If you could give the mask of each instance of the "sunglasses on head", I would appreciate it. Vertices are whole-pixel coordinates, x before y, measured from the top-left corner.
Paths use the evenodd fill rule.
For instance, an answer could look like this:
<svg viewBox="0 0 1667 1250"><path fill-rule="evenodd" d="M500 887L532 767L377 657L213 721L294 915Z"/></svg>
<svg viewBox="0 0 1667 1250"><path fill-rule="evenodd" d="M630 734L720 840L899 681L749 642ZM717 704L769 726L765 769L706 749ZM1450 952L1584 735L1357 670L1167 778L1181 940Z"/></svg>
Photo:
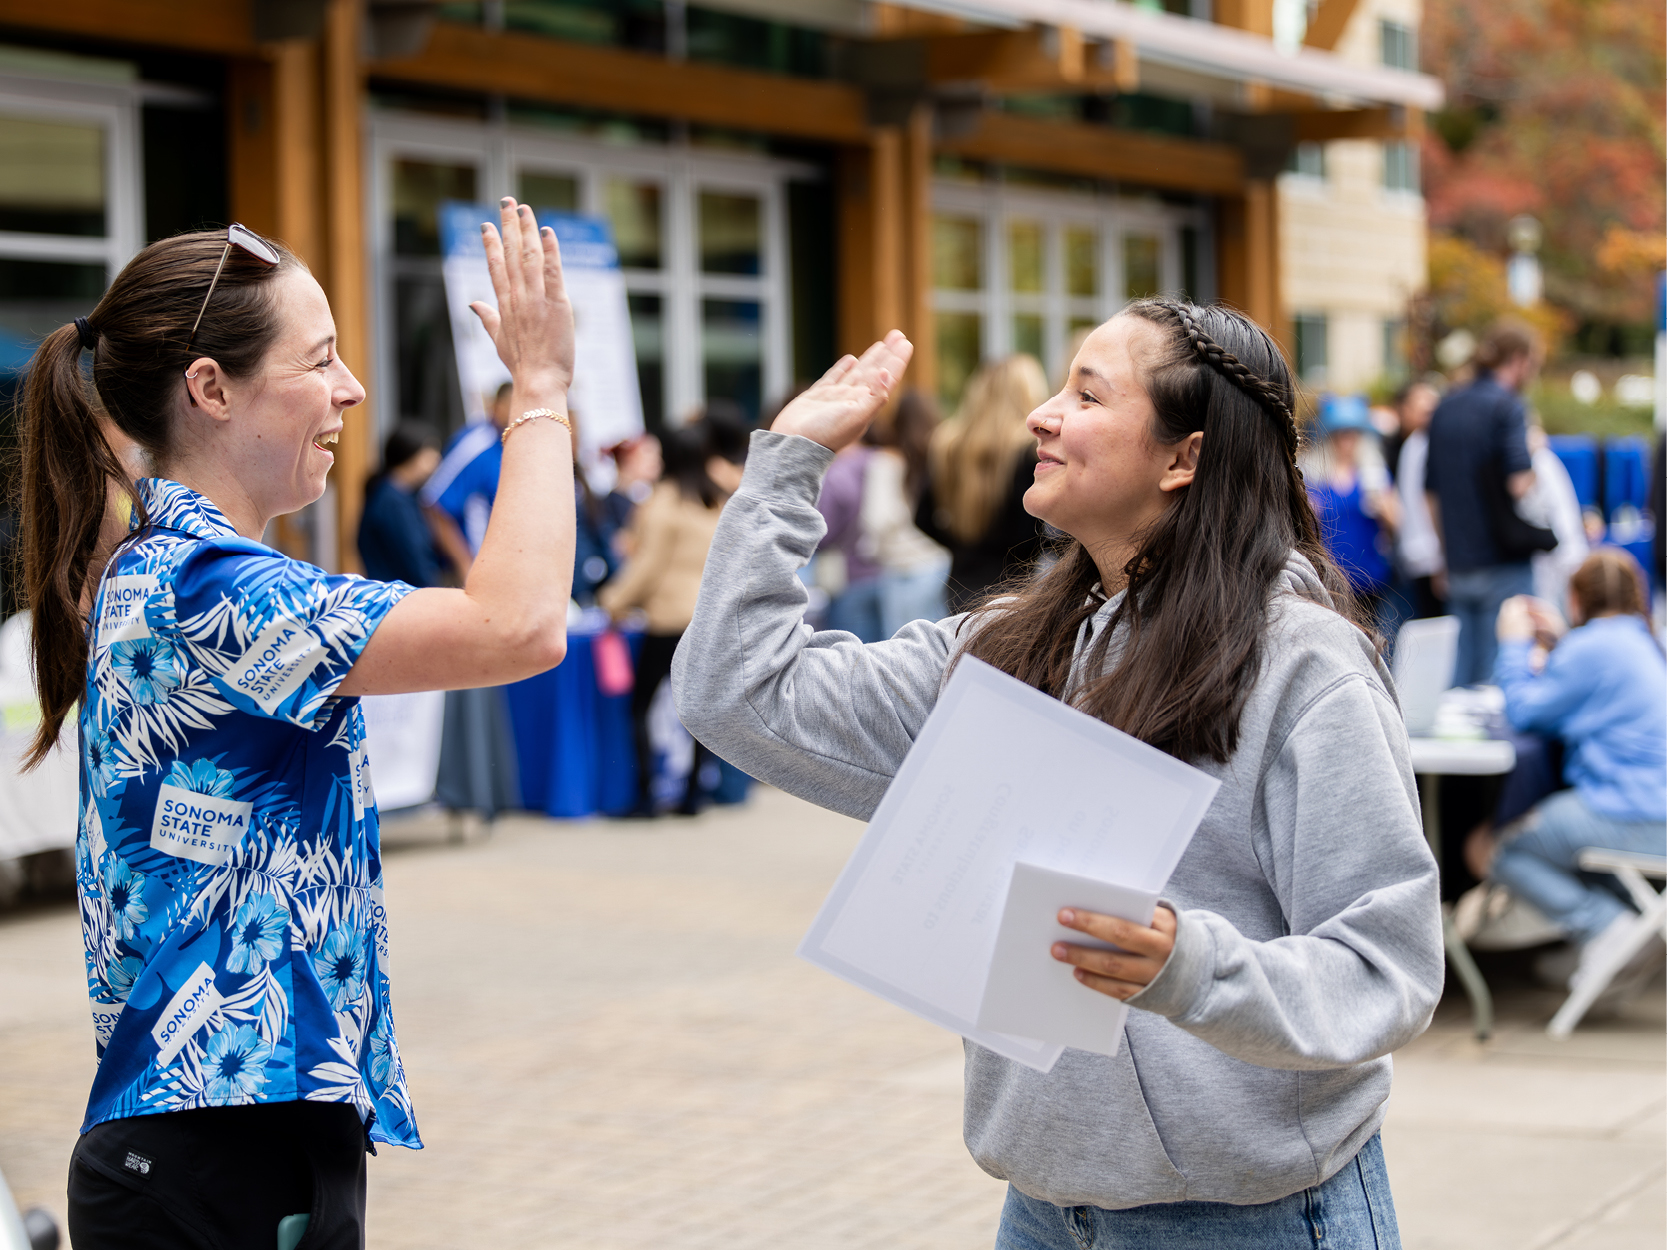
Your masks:
<svg viewBox="0 0 1667 1250"><path fill-rule="evenodd" d="M233 223L228 227L226 244L186 344L186 352L189 353L196 335L230 253L234 246L267 265L276 266L281 263L281 256L269 242L239 223ZM186 373L187 378L194 377L192 373Z"/></svg>

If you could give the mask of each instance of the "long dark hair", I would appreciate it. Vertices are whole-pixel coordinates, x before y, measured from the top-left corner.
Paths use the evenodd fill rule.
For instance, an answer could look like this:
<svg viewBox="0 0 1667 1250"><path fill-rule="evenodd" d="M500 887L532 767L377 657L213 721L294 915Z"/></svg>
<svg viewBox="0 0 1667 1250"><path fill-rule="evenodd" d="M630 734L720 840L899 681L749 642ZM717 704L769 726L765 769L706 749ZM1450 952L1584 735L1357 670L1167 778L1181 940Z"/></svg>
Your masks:
<svg viewBox="0 0 1667 1250"><path fill-rule="evenodd" d="M674 482L684 498L710 509L722 502L722 493L705 469L709 446L707 431L697 420L676 429L667 430L661 437L663 466L662 481Z"/></svg>
<svg viewBox="0 0 1667 1250"><path fill-rule="evenodd" d="M129 490L133 483L105 438L100 411L159 465L169 451L170 416L190 360L209 356L232 378L256 371L280 329L271 281L302 262L275 243L282 263L271 267L233 246L189 352L186 344L227 242L225 231L189 233L154 243L139 253L117 275L90 316L48 334L30 364L21 397L21 561L25 596L32 613L33 666L43 717L23 763L32 768L52 749L64 720L83 693L88 660L87 609L110 488ZM84 349L92 352L91 387L80 365ZM142 503L136 496L131 503L142 524L146 520Z"/></svg>
<svg viewBox="0 0 1667 1250"><path fill-rule="evenodd" d="M1014 594L992 596L968 619L974 627L967 652L1179 758L1226 761L1237 746L1240 715L1258 672L1272 587L1294 551L1312 563L1335 608L1364 628L1345 579L1326 554L1296 461L1298 442L1290 371L1276 344L1259 326L1233 309L1143 299L1121 313L1152 323L1162 334L1159 353L1142 364L1146 388L1155 410L1152 439L1167 446L1202 430L1199 464L1191 484L1174 491L1167 509L1142 537L1126 567L1127 593L1092 646L1084 672L1100 674L1070 686L1073 655L1080 627L1105 601L1094 592L1101 575L1083 544L1071 539L1051 568ZM1116 662L1107 670L1107 645L1121 626Z"/></svg>
<svg viewBox="0 0 1667 1250"><path fill-rule="evenodd" d="M426 427L403 421L395 426L384 441L382 459L378 468L366 478L364 495L367 500L392 472L402 467L424 451L438 447L438 442Z"/></svg>

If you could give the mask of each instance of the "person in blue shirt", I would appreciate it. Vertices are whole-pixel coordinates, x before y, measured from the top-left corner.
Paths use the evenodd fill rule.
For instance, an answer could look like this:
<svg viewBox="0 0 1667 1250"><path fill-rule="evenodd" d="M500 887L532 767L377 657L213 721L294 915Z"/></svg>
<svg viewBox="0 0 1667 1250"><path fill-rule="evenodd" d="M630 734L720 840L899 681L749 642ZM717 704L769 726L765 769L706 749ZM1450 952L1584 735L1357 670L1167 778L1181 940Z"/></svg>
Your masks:
<svg viewBox="0 0 1667 1250"><path fill-rule="evenodd" d="M1499 649L1492 679L1505 693L1507 718L1516 730L1561 738L1565 748L1564 777L1571 788L1556 792L1496 834L1485 827L1473 833L1467 851L1473 870L1499 881L1562 927L1581 954L1571 987L1611 944L1626 941L1639 917L1616 893L1578 871L1578 855L1587 846L1667 856L1667 659L1650 633L1643 573L1626 551L1604 547L1590 555L1569 581L1568 598L1573 628L1567 628L1553 606L1524 596L1506 601L1497 623ZM1536 641L1552 646L1540 672L1534 668ZM1660 950L1647 948L1641 953L1647 962Z"/></svg>
<svg viewBox="0 0 1667 1250"><path fill-rule="evenodd" d="M520 806L520 783L506 692L494 686L450 691L446 694L435 799L451 811L477 810L490 820L502 809ZM465 573L479 553L497 495L503 460L502 435L512 415L513 385L507 382L498 388L487 415L462 427L447 444L441 463L419 494L441 544Z"/></svg>
<svg viewBox="0 0 1667 1250"><path fill-rule="evenodd" d="M1453 685L1465 686L1488 681L1495 662L1495 619L1505 599L1534 591L1530 551L1516 547L1502 520L1535 483L1526 432L1526 408L1519 394L1538 369L1539 349L1530 334L1519 326L1503 323L1490 329L1476 350L1474 381L1449 392L1438 405L1429 424L1424 487L1441 544L1446 571L1448 611L1461 622Z"/></svg>
<svg viewBox="0 0 1667 1250"><path fill-rule="evenodd" d="M1363 440L1377 437L1364 397L1327 395L1321 403L1318 426L1323 436L1324 468L1308 481L1307 489L1328 551L1343 571L1369 619L1378 621L1389 585L1393 534L1398 518L1397 501L1380 461L1375 461L1377 469L1374 479L1363 462Z"/></svg>
<svg viewBox="0 0 1667 1250"><path fill-rule="evenodd" d="M381 468L368 480L357 538L358 549L368 577L378 580L402 581L415 586L434 586L442 583L442 563L428 520L415 494L439 466L440 455L431 438L417 426L399 425L385 439Z"/></svg>
<svg viewBox="0 0 1667 1250"><path fill-rule="evenodd" d="M32 767L53 749L75 706L81 781L76 872L98 1067L69 1175L69 1229L77 1250L275 1245L279 1220L305 1214L309 1248L364 1246L365 1151L374 1143L421 1146L391 1009L387 925L375 806L358 695L492 684L531 676L563 660L573 541L570 448L564 405L573 370L573 322L554 234L506 198L501 229L483 228L498 308L474 305L516 382L495 512L463 589L427 588L327 573L261 543L268 521L320 499L347 414L366 394L341 357L326 295L293 253L242 228L180 235L147 246L117 275L91 315L48 335L29 370L22 406L22 560L43 718L25 763ZM116 451L136 445L149 470L135 480Z"/></svg>
<svg viewBox="0 0 1667 1250"><path fill-rule="evenodd" d="M447 444L441 462L419 493L423 506L435 510L459 530L470 561L479 553L499 486L503 455L501 435L511 417L513 383L505 383L498 389L488 416L465 425Z"/></svg>

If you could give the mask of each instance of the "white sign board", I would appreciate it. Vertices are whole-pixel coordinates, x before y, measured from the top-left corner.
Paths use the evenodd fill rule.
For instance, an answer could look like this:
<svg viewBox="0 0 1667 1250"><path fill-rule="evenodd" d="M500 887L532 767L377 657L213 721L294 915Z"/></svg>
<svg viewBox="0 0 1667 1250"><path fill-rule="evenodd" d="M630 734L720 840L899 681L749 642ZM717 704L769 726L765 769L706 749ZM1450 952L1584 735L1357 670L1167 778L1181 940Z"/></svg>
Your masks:
<svg viewBox="0 0 1667 1250"><path fill-rule="evenodd" d="M574 309L576 333L576 371L569 401L579 424L582 462L588 473L598 470L601 450L643 432L643 416L625 286L608 224L604 219L534 208L539 224L553 227L561 250L565 283ZM495 393L510 376L470 304L477 301L496 307L480 226L484 222L500 225L498 209L448 200L439 209L444 281L465 412L471 421L484 417Z"/></svg>

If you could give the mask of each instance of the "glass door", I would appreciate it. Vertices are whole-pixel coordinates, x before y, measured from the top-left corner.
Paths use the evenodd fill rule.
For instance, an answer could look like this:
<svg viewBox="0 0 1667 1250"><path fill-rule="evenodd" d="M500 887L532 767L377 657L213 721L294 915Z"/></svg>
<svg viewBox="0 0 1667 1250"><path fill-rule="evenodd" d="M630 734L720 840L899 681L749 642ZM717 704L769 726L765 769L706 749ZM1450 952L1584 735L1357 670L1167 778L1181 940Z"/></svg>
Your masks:
<svg viewBox="0 0 1667 1250"><path fill-rule="evenodd" d="M1113 195L1042 191L994 182L979 184L943 181L935 184L932 261L940 401L951 411L979 363L1020 351L1036 356L1055 380L1064 373L1076 334L1112 316L1126 301L1168 291L1190 290L1195 298L1209 298L1198 286L1200 241L1207 218L1203 211Z"/></svg>
<svg viewBox="0 0 1667 1250"><path fill-rule="evenodd" d="M444 294L435 211L445 198L491 200L507 191L537 209L573 211L604 217L611 225L624 277L645 420L652 430L680 422L710 399L730 400L752 421L788 387L791 379L785 180L808 173L799 166L748 153L707 151L680 140L612 144L569 133L553 134L531 126L468 122L386 113L372 115L373 202L379 254L379 338L384 397L378 411L383 429L396 420L416 421L445 436L463 421Z"/></svg>
<svg viewBox="0 0 1667 1250"><path fill-rule="evenodd" d="M141 154L136 102L129 88L0 74L0 401L6 399L42 337L74 318L92 311L110 278L142 246Z"/></svg>

